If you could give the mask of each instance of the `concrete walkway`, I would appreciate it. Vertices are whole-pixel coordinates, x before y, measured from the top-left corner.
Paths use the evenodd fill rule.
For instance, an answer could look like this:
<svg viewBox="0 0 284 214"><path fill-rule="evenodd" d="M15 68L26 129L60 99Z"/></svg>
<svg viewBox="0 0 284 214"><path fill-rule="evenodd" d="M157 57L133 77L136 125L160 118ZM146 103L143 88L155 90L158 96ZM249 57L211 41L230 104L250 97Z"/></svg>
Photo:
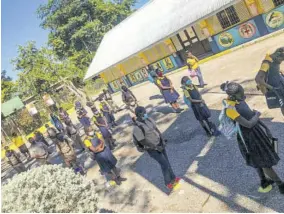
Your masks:
<svg viewBox="0 0 284 214"><path fill-rule="evenodd" d="M88 178L95 179L99 186L100 203L102 207L120 212L284 212L283 195L280 195L276 186L269 194L261 194L257 192L259 180L255 170L246 166L240 154L235 140L229 142L223 137L208 139L195 119L190 109L179 115L173 114L170 107L165 104L159 95L159 91L153 84L147 83L132 89L140 104L147 108L152 118L156 120L165 137L169 141L167 149L171 163L176 174L184 179L181 189L169 195L163 184L163 178L159 166L148 155L137 152L131 141L131 128L122 122L126 119L126 112L120 112L116 116L120 125L115 132L115 136L121 147L114 152L118 160L124 176L129 179L120 186L109 192L105 190L103 185L104 181L103 177L99 174L97 165L88 170ZM284 180L284 147L283 143L284 135L283 129L284 121L280 111L267 109L264 98L255 88L254 78L267 51L272 51L284 42L284 35L277 36L239 50L203 64L201 68L208 86L203 90L204 98L212 111L212 120L217 123L217 118L222 107L221 100L226 96L219 90L219 85L227 80L233 80L243 84L248 94L248 102L251 107L261 111L264 122L270 127L274 135L280 139L280 156L281 160L276 169ZM181 77L187 75L187 71L181 71L168 76L179 90ZM120 94L117 94L114 99L121 104Z"/></svg>

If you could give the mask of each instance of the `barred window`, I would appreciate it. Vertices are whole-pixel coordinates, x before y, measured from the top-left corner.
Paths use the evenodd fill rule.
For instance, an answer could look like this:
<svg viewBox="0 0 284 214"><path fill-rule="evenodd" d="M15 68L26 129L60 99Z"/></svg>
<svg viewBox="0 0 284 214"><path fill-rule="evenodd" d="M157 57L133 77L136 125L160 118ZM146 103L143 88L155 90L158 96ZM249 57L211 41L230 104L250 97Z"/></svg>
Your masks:
<svg viewBox="0 0 284 214"><path fill-rule="evenodd" d="M217 13L217 17L223 29L225 29L240 22L240 20L236 11L234 7L232 6L231 6L227 8L226 9L221 11Z"/></svg>
<svg viewBox="0 0 284 214"><path fill-rule="evenodd" d="M283 4L284 4L284 0L273 0L273 2L275 6L279 6Z"/></svg>

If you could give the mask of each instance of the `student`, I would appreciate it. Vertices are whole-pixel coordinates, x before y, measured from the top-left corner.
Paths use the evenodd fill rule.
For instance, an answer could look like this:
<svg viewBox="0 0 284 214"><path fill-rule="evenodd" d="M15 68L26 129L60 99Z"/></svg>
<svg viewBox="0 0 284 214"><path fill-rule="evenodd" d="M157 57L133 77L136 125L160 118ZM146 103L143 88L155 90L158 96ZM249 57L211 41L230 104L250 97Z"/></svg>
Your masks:
<svg viewBox="0 0 284 214"><path fill-rule="evenodd" d="M164 178L164 182L168 189L172 190L176 186L180 179L180 178L176 177L173 171L168 158L165 147L165 143L162 137L161 133L158 129L154 121L150 118L148 116L144 107L138 106L135 110L136 117L135 124L133 130L133 140L138 150L138 151L142 152L146 151L150 156L152 158L156 160L160 164Z"/></svg>
<svg viewBox="0 0 284 214"><path fill-rule="evenodd" d="M58 132L58 130L53 127L51 127L47 124L45 124L46 132L48 136L52 141L54 144L56 140L56 135Z"/></svg>
<svg viewBox="0 0 284 214"><path fill-rule="evenodd" d="M24 165L16 153L16 152L10 149L9 146L5 146L5 148L4 146L5 154L8 164L10 164L13 168L14 169L19 173L26 171L26 169Z"/></svg>
<svg viewBox="0 0 284 214"><path fill-rule="evenodd" d="M101 98L99 98L100 103L99 104L99 108L103 114L106 119L108 124L110 125L108 126L114 127L116 126L115 119L112 112L109 107L107 103Z"/></svg>
<svg viewBox="0 0 284 214"><path fill-rule="evenodd" d="M12 141L17 148L19 148L20 152L29 160L31 159L31 156L29 151L22 137L23 136L18 135L14 132L13 134L12 132Z"/></svg>
<svg viewBox="0 0 284 214"><path fill-rule="evenodd" d="M199 61L197 57L193 55L190 51L187 51L187 57L188 57L186 61L187 63L188 68L195 71L197 75L199 82L200 87L203 88L205 84L203 78L199 65Z"/></svg>
<svg viewBox="0 0 284 214"><path fill-rule="evenodd" d="M76 127L71 121L67 120L66 122L65 120L66 128L66 133L69 138L71 138L74 143L75 147L82 149L79 151L81 152L85 151L85 149L84 144L79 133L78 129Z"/></svg>
<svg viewBox="0 0 284 214"><path fill-rule="evenodd" d="M64 131L64 127L60 120L59 119L54 113L50 113L50 121L59 132L63 132Z"/></svg>
<svg viewBox="0 0 284 214"><path fill-rule="evenodd" d="M284 117L284 78L281 72L280 71L280 65L284 60L284 47L281 47L276 50L273 54L269 55L267 55L263 61L260 69L255 79L257 86L266 97L269 97L268 92L272 93L272 91L277 93L277 97L279 100L278 108L280 108L282 112L282 113Z"/></svg>
<svg viewBox="0 0 284 214"><path fill-rule="evenodd" d="M107 89L103 89L103 98L107 103L110 107L113 112L114 110L115 114L119 109L119 108L114 102L111 95Z"/></svg>
<svg viewBox="0 0 284 214"><path fill-rule="evenodd" d="M73 141L69 138L63 134L62 133L58 133L56 136L57 139L56 144L56 150L61 156L65 163L67 167L72 167L71 164L75 162L76 162L77 158L75 152L73 148Z"/></svg>
<svg viewBox="0 0 284 214"><path fill-rule="evenodd" d="M76 101L75 104L75 108L77 116L78 119L83 126L84 128L85 129L91 126L90 119L87 115L87 111L82 106L80 102L78 101Z"/></svg>
<svg viewBox="0 0 284 214"><path fill-rule="evenodd" d="M121 88L122 96L122 100L125 104L126 105L126 109L127 109L133 113L133 114L135 113L135 109L137 105L137 100L135 96L130 89L129 89L125 86L123 85Z"/></svg>
<svg viewBox="0 0 284 214"><path fill-rule="evenodd" d="M113 150L117 145L115 144L115 140L114 140L110 131L109 130L107 122L105 118L102 113L101 113L94 107L92 107L92 110L94 114L93 119L93 121L99 129L105 141L106 145L108 145L111 150Z"/></svg>
<svg viewBox="0 0 284 214"><path fill-rule="evenodd" d="M116 184L120 185L122 181L126 181L128 179L121 177L120 171L121 170L116 167L117 161L117 160L109 148L109 147L105 146L105 143L102 137L95 134L95 133L90 127L87 131L87 136L84 142L86 147L92 152L94 158L97 162L100 168L101 173L105 175L108 179L108 177L112 180L116 182Z"/></svg>
<svg viewBox="0 0 284 214"><path fill-rule="evenodd" d="M229 106L226 110L226 115L234 121L240 125L240 133L238 133L237 138L238 143L240 151L248 166L250 166L256 169L259 175L261 182L259 190L261 192L266 192L270 191L272 187L271 185L274 181L277 184L281 193L284 194L284 184L278 176L272 167L276 165L280 159L274 149L272 145L272 135L270 131L260 119L260 113L254 110L251 110L247 103L245 101L244 89L240 84L233 82L221 84L221 89L227 93L228 97L226 101Z"/></svg>
<svg viewBox="0 0 284 214"><path fill-rule="evenodd" d="M46 140L43 135L40 131L35 131L34 134L36 142L42 142L43 143L47 146L49 146L48 142Z"/></svg>
<svg viewBox="0 0 284 214"><path fill-rule="evenodd" d="M181 109L177 101L179 97L179 95L177 91L174 88L170 79L169 79L165 76L163 74L160 70L157 74L158 74L157 84L161 90L161 92L164 98L166 103L170 103L173 109L176 113L179 113L183 111L183 109Z"/></svg>
<svg viewBox="0 0 284 214"><path fill-rule="evenodd" d="M196 119L198 120L208 136L216 136L220 135L220 133L217 129L214 123L208 120L211 116L210 110L209 110L197 88L192 82L190 78L186 76L184 76L181 81L181 83L183 90L185 98L190 102Z"/></svg>
<svg viewBox="0 0 284 214"><path fill-rule="evenodd" d="M61 106L59 109L59 117L61 121L65 123L66 121L70 122L68 121L72 122L70 118L68 112L67 114L67 110L66 112Z"/></svg>
<svg viewBox="0 0 284 214"><path fill-rule="evenodd" d="M148 72L148 80L152 83L156 85L157 85L157 81L158 77L156 71L156 70L153 65L149 65L147 70Z"/></svg>
<svg viewBox="0 0 284 214"><path fill-rule="evenodd" d="M39 163L41 165L50 164L49 157L49 153L48 148L44 143L40 142L36 142L34 138L31 137L27 140L29 141L31 145L30 149L31 157L36 159L37 163Z"/></svg>

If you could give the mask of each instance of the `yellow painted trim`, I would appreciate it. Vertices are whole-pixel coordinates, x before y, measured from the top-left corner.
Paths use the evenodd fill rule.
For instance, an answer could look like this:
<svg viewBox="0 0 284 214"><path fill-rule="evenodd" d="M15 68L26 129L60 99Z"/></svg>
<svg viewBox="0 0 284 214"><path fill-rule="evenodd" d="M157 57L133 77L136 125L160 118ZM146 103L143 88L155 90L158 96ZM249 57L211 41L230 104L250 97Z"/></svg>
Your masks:
<svg viewBox="0 0 284 214"><path fill-rule="evenodd" d="M149 61L146 56L143 52L140 52L138 55L139 58L144 60L146 64L149 64Z"/></svg>
<svg viewBox="0 0 284 214"><path fill-rule="evenodd" d="M116 67L120 72L121 76L119 77L121 77L126 75L126 71L122 64L118 64Z"/></svg>
<svg viewBox="0 0 284 214"><path fill-rule="evenodd" d="M264 8L263 4L261 0L256 0L257 10L258 8L258 13L260 14L264 13Z"/></svg>

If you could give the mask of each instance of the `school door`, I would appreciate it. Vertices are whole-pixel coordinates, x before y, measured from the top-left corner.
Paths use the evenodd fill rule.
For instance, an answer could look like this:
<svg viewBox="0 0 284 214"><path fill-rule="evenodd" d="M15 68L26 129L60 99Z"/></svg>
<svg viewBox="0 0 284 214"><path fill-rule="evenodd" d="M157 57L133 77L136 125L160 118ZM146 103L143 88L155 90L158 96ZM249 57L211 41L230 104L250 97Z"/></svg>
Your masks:
<svg viewBox="0 0 284 214"><path fill-rule="evenodd" d="M184 50L189 50L196 56L200 56L205 54L211 52L211 48L208 40L207 39L200 41L200 40L197 35L195 29L194 31L194 27L188 27L188 28L184 30L179 32L177 35L177 37Z"/></svg>

